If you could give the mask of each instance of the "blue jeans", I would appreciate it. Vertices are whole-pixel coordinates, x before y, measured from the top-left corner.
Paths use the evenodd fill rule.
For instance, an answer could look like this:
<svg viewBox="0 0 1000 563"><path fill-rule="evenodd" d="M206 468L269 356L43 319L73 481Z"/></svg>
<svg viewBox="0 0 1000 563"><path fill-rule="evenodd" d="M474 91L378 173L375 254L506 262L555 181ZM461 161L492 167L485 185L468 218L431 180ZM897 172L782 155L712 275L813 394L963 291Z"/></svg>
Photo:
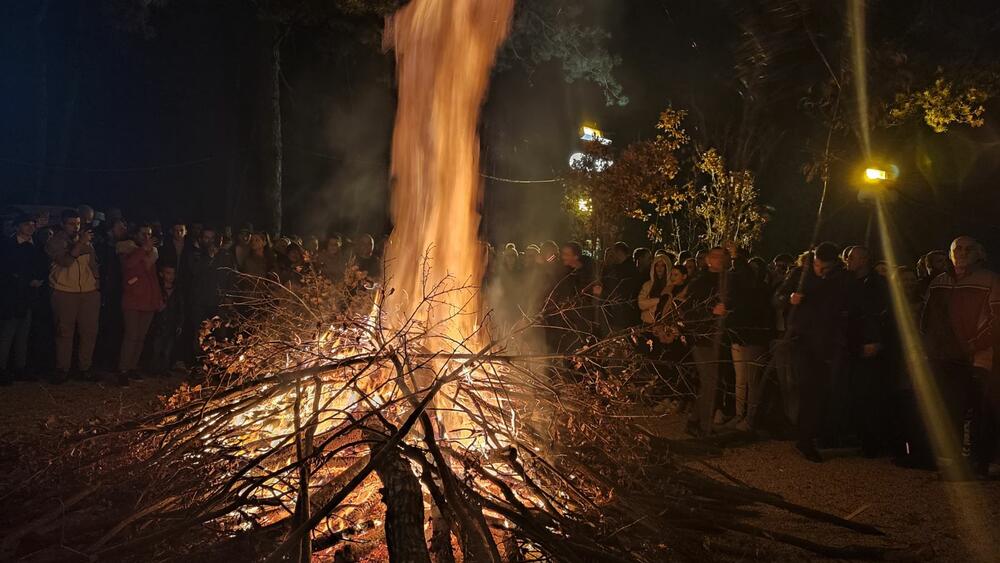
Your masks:
<svg viewBox="0 0 1000 563"><path fill-rule="evenodd" d="M13 367L16 371L25 369L27 360L28 340L31 324L31 311L29 310L21 318L11 318L0 321L0 371L5 371L8 366L8 359L13 348Z"/></svg>

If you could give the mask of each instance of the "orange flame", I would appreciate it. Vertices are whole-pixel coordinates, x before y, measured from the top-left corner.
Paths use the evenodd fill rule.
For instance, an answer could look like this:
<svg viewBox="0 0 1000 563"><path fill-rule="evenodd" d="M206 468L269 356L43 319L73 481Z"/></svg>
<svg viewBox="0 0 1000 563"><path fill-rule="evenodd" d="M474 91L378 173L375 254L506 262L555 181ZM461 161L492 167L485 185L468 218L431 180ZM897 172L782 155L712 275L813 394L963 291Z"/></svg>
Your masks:
<svg viewBox="0 0 1000 563"><path fill-rule="evenodd" d="M413 0L388 19L385 37L386 45L395 48L399 91L392 150L393 197L391 209L394 227L386 253L396 291L387 301L386 310L408 316L414 312L428 288L448 278L451 290L442 303L421 310L421 321L433 328L444 322L441 335L458 342L475 332L477 307L471 291L457 289L479 285L485 264L477 235L480 221L481 180L479 174L479 145L477 122L497 50L508 33L514 0ZM421 261L429 252L427 265Z"/></svg>

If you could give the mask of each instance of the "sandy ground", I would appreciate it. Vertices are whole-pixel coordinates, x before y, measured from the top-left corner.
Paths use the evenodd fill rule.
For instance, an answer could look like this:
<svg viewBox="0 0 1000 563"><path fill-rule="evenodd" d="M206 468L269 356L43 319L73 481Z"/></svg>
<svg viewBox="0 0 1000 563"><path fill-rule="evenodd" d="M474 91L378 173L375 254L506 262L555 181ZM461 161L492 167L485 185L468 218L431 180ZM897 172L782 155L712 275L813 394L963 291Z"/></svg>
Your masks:
<svg viewBox="0 0 1000 563"><path fill-rule="evenodd" d="M963 562L1000 561L1000 481L965 483L943 483L934 472L896 468L886 458L871 460L858 457L833 458L822 464L812 464L796 454L791 442L759 441L730 447L704 460L746 484L783 495L785 500L877 526L888 535L884 538L871 538L833 527L807 523L803 519L770 509L764 511L762 526L800 535L814 541L837 545L858 544L920 549L919 561ZM57 443L61 435L98 418L103 421L118 420L155 408L159 395L167 395L181 383L181 377L136 381L123 389L107 382L97 383L70 382L60 386L20 382L0 389L0 473L17 473L16 444L32 443L38 447ZM676 416L651 419L649 425L668 438L683 438L683 421ZM798 550L786 550L784 559L805 561L817 558ZM0 477L0 489L7 483Z"/></svg>

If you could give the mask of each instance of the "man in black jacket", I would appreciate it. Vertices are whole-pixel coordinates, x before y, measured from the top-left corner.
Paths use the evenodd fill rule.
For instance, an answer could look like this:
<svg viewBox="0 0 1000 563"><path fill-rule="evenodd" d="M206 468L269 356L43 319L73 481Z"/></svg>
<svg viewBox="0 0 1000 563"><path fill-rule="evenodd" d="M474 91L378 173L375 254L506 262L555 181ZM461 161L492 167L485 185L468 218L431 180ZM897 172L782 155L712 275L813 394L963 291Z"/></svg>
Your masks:
<svg viewBox="0 0 1000 563"><path fill-rule="evenodd" d="M127 241L128 228L125 220L119 218L109 221L106 230L95 239L94 246L100 268L100 277L101 299L97 341L95 353L95 362L100 369L112 370L117 367L124 326L122 306L123 285L121 261L118 252L120 243Z"/></svg>
<svg viewBox="0 0 1000 563"><path fill-rule="evenodd" d="M174 220L171 226L170 238L163 243L159 256L159 262L162 264L170 264L174 266L177 279L185 279L187 273L184 268L189 264L192 255L194 251L194 246L188 236L187 226L185 222L180 220Z"/></svg>
<svg viewBox="0 0 1000 563"><path fill-rule="evenodd" d="M635 326L639 323L639 313L636 298L647 273L640 274L631 258L632 253L627 244L619 241L609 248L606 254L606 262L602 273L603 301L602 312L609 331L616 331Z"/></svg>
<svg viewBox="0 0 1000 563"><path fill-rule="evenodd" d="M815 462L823 461L814 442L821 434L827 419L827 407L835 375L841 371L846 358L847 342L847 328L850 278L839 259L837 246L825 241L813 251L804 266L805 274L799 277L790 276L779 290L777 298L785 301L792 306L787 319L787 335L791 340L793 360L800 378L799 393L799 435L796 447L806 459Z"/></svg>
<svg viewBox="0 0 1000 563"><path fill-rule="evenodd" d="M201 231L198 250L192 252L186 269L187 273L185 284L184 300L186 307L185 323L187 328L185 338L197 355L199 349L199 328L202 322L216 315L225 293L230 289L233 273L234 263L230 254L220 248L215 229L206 226Z"/></svg>
<svg viewBox="0 0 1000 563"><path fill-rule="evenodd" d="M697 435L711 434L718 385L724 318L727 313L729 253L721 247L714 247L705 255L706 267L691 281L686 290L682 311L685 332L699 376L699 386L697 403L688 424L688 431Z"/></svg>
<svg viewBox="0 0 1000 563"><path fill-rule="evenodd" d="M857 431L861 440L862 452L869 457L875 457L883 447L886 434L885 429L889 420L887 416L890 403L890 370L886 360L886 350L889 303L888 285L886 279L872 269L870 250L863 246L854 246L847 255L847 269L851 276L849 295L847 349L849 370L846 385L842 386L848 392L847 402L838 414L842 420L852 420L853 424L845 425Z"/></svg>
<svg viewBox="0 0 1000 563"><path fill-rule="evenodd" d="M767 279L767 270L754 270L736 246L731 246L730 251L733 261L728 290L727 308L730 309L725 320L725 329L731 348L735 381L735 417L729 422L730 426L742 431L753 431L761 401L764 386L763 373L768 361L769 344L773 336L774 316L770 301L772 292Z"/></svg>
<svg viewBox="0 0 1000 563"><path fill-rule="evenodd" d="M40 252L34 245L35 217L23 214L16 219L16 233L0 242L0 384L8 384L14 376L23 376L27 365L28 340L32 319L32 307L38 301L46 273L42 267ZM8 371L8 358L13 357L13 371Z"/></svg>
<svg viewBox="0 0 1000 563"><path fill-rule="evenodd" d="M571 353L581 346L595 330L595 303L602 290L593 259L583 254L581 244L569 241L560 248L560 256L563 276L557 279L544 308L547 337L550 349L562 353Z"/></svg>

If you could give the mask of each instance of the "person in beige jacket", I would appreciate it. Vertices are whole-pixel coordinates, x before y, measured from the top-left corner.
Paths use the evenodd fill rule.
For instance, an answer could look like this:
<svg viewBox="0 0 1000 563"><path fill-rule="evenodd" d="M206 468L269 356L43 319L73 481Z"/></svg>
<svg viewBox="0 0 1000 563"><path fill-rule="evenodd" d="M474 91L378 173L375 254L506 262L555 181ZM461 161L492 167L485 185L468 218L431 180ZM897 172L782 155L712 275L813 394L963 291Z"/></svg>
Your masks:
<svg viewBox="0 0 1000 563"><path fill-rule="evenodd" d="M638 304L642 321L646 324L652 324L656 322L658 314L663 312L663 306L667 305L672 297L672 285L668 282L672 265L668 257L664 255L657 255L650 266L649 279L642 286L638 298ZM661 304L661 299L665 300Z"/></svg>
<svg viewBox="0 0 1000 563"><path fill-rule="evenodd" d="M89 379L97 333L100 308L100 297L98 279L98 266L89 229L81 232L81 217L75 210L67 210L62 213L60 230L56 231L46 245L46 253L51 260L49 280L52 291L51 299L56 331L56 371L52 383L61 383L67 379L71 365L74 337L79 335L78 366L82 378Z"/></svg>

